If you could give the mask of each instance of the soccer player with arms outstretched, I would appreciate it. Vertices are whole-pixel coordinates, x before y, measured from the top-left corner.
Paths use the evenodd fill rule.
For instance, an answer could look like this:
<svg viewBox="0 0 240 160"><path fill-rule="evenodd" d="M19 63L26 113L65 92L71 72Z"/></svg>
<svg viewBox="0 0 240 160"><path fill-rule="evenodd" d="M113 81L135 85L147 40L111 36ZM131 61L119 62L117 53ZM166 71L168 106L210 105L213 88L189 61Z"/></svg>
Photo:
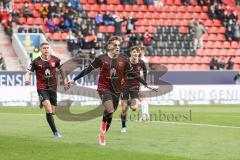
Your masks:
<svg viewBox="0 0 240 160"><path fill-rule="evenodd" d="M100 68L100 74L98 84L98 89L97 89L102 101L102 103L105 109L103 115L102 123L100 127L99 142L100 145L106 145L105 138L105 132L109 129L112 120L113 114L117 108L119 101L120 95L123 89L123 83L127 73L135 77L139 81L143 84L147 86L147 83L133 72L131 65L126 57L120 55L120 49L121 37L113 36L108 40L107 45L107 53L95 58L95 60L86 68L77 75L74 79L69 81L69 84L74 84L76 80L86 75L95 69Z"/></svg>
<svg viewBox="0 0 240 160"><path fill-rule="evenodd" d="M41 56L38 57L32 61L25 75L25 85L29 85L30 83L30 79L31 73L35 71L36 72L37 86L37 91L39 96L40 104L40 108L44 107L46 112L46 118L49 125L53 133L56 138L60 138L61 136L58 131L55 124L53 116L54 115L56 111L57 101L57 70L55 69L59 69L60 72L63 80L64 80L64 88L66 91L69 87L67 80L63 71L60 64L60 59L52 55L50 55L50 48L48 43L44 42L40 45Z"/></svg>

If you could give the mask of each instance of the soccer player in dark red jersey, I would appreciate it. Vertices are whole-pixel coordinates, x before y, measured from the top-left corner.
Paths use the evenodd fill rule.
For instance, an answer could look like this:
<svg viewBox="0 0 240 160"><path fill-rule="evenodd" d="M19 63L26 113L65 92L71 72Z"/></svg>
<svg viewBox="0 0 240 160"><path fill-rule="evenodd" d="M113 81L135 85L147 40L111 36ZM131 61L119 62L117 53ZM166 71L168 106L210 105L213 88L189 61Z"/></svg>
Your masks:
<svg viewBox="0 0 240 160"><path fill-rule="evenodd" d="M143 84L147 86L147 83L133 72L131 65L126 57L120 55L120 49L121 37L113 36L108 40L107 45L107 53L95 58L95 60L86 68L82 71L72 80L67 83L74 84L76 80L86 75L95 69L100 68L100 75L98 83L98 89L97 89L102 101L102 103L105 108L101 125L100 127L99 142L100 145L106 145L104 133L109 129L111 124L112 118L114 112L117 108L119 101L120 95L124 89L123 86L124 80L127 74L134 76L139 81Z"/></svg>
<svg viewBox="0 0 240 160"><path fill-rule="evenodd" d="M134 111L136 111L138 109L139 103L139 99L140 83L135 77L129 76L125 78L125 88L126 88L123 92L121 98L121 117L122 125L121 132L124 133L127 131L126 124L126 120L128 105L128 101L130 101L130 108ZM132 46L130 50L130 55L129 60L133 69L133 70L136 74L136 76L140 77L140 72L143 71L143 77L146 82L147 73L147 69L145 64L143 60L140 59L140 53L141 49L140 46Z"/></svg>
<svg viewBox="0 0 240 160"><path fill-rule="evenodd" d="M49 44L45 42L41 43L40 47L41 55L32 61L25 75L25 85L29 85L30 83L30 79L31 73L35 71L36 72L37 86L37 91L39 96L40 104L40 108L44 107L46 112L46 118L49 125L53 133L56 138L60 138L61 136L57 130L54 120L53 115L54 115L56 111L57 101L57 70L58 68L64 81L64 88L66 91L69 87L66 77L61 67L60 63L60 59L52 55L50 55L50 51Z"/></svg>

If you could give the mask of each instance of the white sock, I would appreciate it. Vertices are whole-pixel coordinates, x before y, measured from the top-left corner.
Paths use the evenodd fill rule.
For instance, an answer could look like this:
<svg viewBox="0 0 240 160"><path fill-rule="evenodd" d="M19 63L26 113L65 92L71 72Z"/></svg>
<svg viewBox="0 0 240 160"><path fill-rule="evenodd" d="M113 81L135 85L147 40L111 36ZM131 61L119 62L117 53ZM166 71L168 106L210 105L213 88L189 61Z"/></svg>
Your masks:
<svg viewBox="0 0 240 160"><path fill-rule="evenodd" d="M148 103L144 100L143 101L142 100L140 104L141 106L142 114L142 118L145 119L149 119L149 107Z"/></svg>

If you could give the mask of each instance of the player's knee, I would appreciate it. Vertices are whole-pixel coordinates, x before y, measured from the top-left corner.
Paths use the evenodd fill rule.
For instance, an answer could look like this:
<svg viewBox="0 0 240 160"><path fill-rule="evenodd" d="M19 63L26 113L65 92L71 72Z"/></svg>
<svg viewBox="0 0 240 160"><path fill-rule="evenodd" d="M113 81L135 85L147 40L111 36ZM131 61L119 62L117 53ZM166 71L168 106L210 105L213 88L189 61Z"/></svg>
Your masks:
<svg viewBox="0 0 240 160"><path fill-rule="evenodd" d="M135 105L131 106L132 111L137 111L138 107L138 105Z"/></svg>
<svg viewBox="0 0 240 160"><path fill-rule="evenodd" d="M137 99L133 99L131 102L131 108L134 112L135 111L138 109L139 101Z"/></svg>

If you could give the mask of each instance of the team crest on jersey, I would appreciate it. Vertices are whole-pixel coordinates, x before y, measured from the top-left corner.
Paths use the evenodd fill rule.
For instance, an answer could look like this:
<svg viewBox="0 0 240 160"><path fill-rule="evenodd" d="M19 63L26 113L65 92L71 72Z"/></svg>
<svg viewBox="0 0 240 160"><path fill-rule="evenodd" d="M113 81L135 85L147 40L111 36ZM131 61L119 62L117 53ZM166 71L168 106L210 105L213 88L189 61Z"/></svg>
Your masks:
<svg viewBox="0 0 240 160"><path fill-rule="evenodd" d="M51 63L52 67L55 67L55 62L53 62Z"/></svg>

